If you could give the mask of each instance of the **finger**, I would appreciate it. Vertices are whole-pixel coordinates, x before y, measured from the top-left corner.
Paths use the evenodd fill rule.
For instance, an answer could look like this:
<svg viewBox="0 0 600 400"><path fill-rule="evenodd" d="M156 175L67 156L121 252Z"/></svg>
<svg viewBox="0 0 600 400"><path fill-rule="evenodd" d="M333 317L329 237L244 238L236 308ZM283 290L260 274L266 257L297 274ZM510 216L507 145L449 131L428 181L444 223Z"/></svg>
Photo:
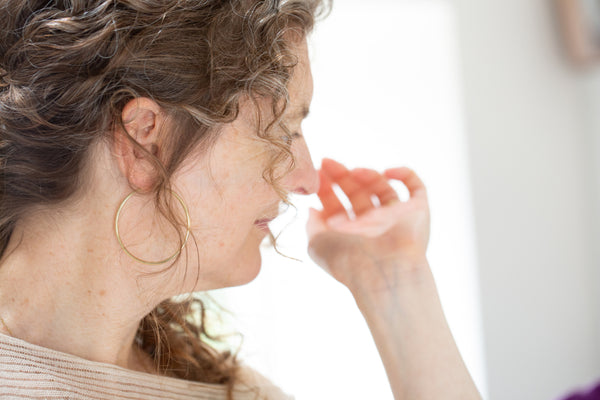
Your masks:
<svg viewBox="0 0 600 400"><path fill-rule="evenodd" d="M323 159L322 165L322 169L330 178L334 182L338 184L348 198L352 206L355 215L360 215L369 210L375 208L371 199L371 193L360 183L356 180L345 166L331 159Z"/></svg>
<svg viewBox="0 0 600 400"><path fill-rule="evenodd" d="M359 182L364 185L367 190L378 198L381 205L386 205L392 202L399 201L399 197L397 193L389 183L386 177L374 170L365 168L358 168L351 171L352 176Z"/></svg>
<svg viewBox="0 0 600 400"><path fill-rule="evenodd" d="M411 199L414 198L419 198L426 199L427 197L426 189L424 184L417 174L409 168L405 167L396 168L388 169L384 171L384 175L389 178L398 180L402 181L407 188L410 194Z"/></svg>
<svg viewBox="0 0 600 400"><path fill-rule="evenodd" d="M321 214L322 218L325 220L331 216L342 213L346 214L345 208L335 193L332 187L333 183L327 174L326 174L321 170L319 171L320 185L317 194L323 206L323 210Z"/></svg>

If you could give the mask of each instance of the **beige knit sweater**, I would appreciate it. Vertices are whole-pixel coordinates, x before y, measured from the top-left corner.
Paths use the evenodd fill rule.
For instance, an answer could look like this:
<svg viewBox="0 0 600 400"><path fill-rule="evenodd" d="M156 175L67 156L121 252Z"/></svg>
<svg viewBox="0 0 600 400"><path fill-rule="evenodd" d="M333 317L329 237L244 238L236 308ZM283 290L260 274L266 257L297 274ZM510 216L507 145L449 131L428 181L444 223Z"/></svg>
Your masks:
<svg viewBox="0 0 600 400"><path fill-rule="evenodd" d="M0 334L0 399L125 399L226 400L226 391L223 385L201 383L137 372L109 364L89 361L75 356L34 345L19 339ZM243 370L242 380L248 384L236 386L234 397L237 400L294 400L262 376L246 366Z"/></svg>

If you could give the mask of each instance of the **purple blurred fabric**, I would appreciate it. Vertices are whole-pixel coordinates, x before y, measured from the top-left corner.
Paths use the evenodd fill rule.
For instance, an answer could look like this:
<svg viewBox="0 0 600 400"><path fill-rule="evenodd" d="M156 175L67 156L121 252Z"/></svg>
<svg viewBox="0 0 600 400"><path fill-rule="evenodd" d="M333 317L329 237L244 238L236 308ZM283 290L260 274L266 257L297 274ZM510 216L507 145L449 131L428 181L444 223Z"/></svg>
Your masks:
<svg viewBox="0 0 600 400"><path fill-rule="evenodd" d="M572 394L567 397L565 397L561 400L600 400L600 383L599 383L594 387L586 391L576 392Z"/></svg>

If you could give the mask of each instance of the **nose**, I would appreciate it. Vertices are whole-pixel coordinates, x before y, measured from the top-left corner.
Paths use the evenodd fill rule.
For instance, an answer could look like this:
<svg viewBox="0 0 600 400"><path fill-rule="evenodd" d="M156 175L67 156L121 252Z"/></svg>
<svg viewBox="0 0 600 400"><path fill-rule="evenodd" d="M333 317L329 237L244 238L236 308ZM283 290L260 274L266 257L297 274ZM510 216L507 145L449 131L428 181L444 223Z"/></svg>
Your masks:
<svg viewBox="0 0 600 400"><path fill-rule="evenodd" d="M295 166L293 170L286 177L286 185L292 193L307 195L315 193L318 191L320 182L318 173L314 167L308 148L304 140L294 143L295 151L293 151Z"/></svg>

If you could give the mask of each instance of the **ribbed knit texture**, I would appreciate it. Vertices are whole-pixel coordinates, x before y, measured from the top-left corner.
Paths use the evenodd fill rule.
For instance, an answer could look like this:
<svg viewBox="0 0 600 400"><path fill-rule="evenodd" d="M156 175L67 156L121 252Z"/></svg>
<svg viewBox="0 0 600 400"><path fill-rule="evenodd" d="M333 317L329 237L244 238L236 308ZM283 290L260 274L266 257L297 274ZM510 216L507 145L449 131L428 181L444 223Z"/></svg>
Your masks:
<svg viewBox="0 0 600 400"><path fill-rule="evenodd" d="M85 360L79 357L37 346L16 338L0 334L0 398L5 399L149 399L196 400L226 400L226 390L224 385L193 382L180 379L159 376L130 370L113 365ZM244 366L241 378L245 384L237 385L233 395L236 400L293 400L263 376Z"/></svg>

